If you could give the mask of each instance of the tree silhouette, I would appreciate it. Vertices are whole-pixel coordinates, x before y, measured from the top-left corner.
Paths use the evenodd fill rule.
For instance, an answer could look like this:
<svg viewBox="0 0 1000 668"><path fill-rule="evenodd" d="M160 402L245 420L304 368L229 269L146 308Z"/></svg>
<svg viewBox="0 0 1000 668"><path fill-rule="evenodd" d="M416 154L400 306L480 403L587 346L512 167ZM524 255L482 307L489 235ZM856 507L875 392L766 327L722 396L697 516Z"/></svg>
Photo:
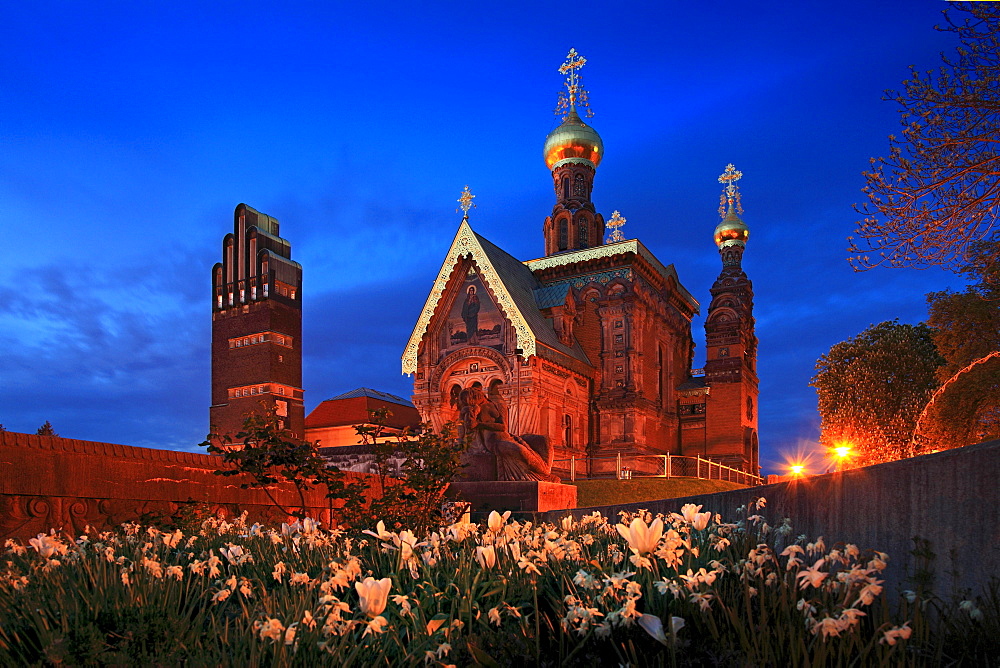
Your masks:
<svg viewBox="0 0 1000 668"><path fill-rule="evenodd" d="M36 432L37 435L50 436L59 436L54 430L50 422L47 420L44 424L39 427Z"/></svg>
<svg viewBox="0 0 1000 668"><path fill-rule="evenodd" d="M891 136L889 156L872 159L863 190L870 202L854 208L864 217L850 241L851 265L858 271L881 265L923 267L936 265L956 269L969 263L971 245L990 236L1000 213L1000 52L1000 4L989 2L954 3L945 13L947 25L935 29L956 34L960 43L954 56L942 55L943 64L938 70L922 73L913 68L901 92L889 91L885 99L896 101L901 107L902 139Z"/></svg>

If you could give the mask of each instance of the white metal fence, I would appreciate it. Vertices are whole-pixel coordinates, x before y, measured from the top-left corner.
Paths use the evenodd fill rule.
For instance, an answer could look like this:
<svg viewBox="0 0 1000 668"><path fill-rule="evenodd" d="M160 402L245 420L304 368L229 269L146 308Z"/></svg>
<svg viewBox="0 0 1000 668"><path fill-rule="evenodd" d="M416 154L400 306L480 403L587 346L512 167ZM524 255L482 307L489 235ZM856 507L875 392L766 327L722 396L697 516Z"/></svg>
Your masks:
<svg viewBox="0 0 1000 668"><path fill-rule="evenodd" d="M644 477L670 478L675 477L691 477L703 479L725 480L749 486L764 485L765 481L762 477L698 456L660 455L623 455L619 453L613 457L591 457L559 459L553 461L553 472L567 480L612 478L625 479Z"/></svg>

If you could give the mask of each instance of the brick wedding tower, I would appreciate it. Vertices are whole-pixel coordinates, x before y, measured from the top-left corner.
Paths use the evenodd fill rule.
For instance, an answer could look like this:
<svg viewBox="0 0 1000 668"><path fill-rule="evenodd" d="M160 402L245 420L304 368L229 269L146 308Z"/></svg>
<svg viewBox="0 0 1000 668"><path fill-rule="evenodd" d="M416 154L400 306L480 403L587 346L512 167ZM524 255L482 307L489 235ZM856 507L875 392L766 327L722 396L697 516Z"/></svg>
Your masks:
<svg viewBox="0 0 1000 668"><path fill-rule="evenodd" d="M240 203L234 212L234 231L223 238L222 262L213 266L212 354L210 425L212 433L236 435L242 428L244 417L251 412L274 411L282 427L289 429L296 438L304 438L304 413L302 379L302 267L291 259L291 244L279 235L278 220Z"/></svg>

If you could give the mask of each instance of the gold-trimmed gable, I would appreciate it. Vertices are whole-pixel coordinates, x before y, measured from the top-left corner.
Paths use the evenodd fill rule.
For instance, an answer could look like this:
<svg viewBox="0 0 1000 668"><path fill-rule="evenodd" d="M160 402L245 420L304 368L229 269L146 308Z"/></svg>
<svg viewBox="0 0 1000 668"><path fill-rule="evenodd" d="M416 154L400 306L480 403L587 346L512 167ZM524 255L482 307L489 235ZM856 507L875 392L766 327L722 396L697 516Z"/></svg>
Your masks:
<svg viewBox="0 0 1000 668"><path fill-rule="evenodd" d="M489 286L498 304L514 328L516 335L517 347L521 349L525 358L536 354L535 337L526 320L473 230L467 221L463 220L458 230L422 310L402 355L402 373L410 375L416 372L419 345L425 335L457 262L470 256L474 260L481 275Z"/></svg>

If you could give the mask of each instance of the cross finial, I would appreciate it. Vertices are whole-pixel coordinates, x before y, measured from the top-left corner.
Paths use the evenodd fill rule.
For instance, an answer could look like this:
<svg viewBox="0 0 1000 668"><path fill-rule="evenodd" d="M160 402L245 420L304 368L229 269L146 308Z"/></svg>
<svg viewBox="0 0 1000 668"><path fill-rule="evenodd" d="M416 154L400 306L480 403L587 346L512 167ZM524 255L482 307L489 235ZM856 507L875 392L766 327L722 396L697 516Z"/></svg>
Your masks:
<svg viewBox="0 0 1000 668"><path fill-rule="evenodd" d="M471 192L468 185L466 185L459 198L457 201L461 204L459 208L463 211L463 220L468 220L468 212L470 208L475 208L476 206L472 200L476 197ZM460 209L456 209L457 212Z"/></svg>
<svg viewBox="0 0 1000 668"><path fill-rule="evenodd" d="M718 179L719 183L724 185L723 193L720 197L720 206L719 211L720 217L725 218L729 211L735 209L736 213L742 214L741 198L737 183L742 177L742 172L735 169L734 165L731 163L726 166L724 173Z"/></svg>
<svg viewBox="0 0 1000 668"><path fill-rule="evenodd" d="M610 218L606 223L606 228L612 231L610 233L604 242L607 244L619 242L624 240L624 236L620 228L628 221L622 216L619 211L615 210Z"/></svg>
<svg viewBox="0 0 1000 668"><path fill-rule="evenodd" d="M587 108L587 117L592 117L593 113L589 105L589 94L583 86L582 78L578 71L587 63L586 59L579 55L574 48L571 48L564 63L559 67L559 72L565 76L565 91L560 91L555 113L565 118L569 111L574 109L578 106Z"/></svg>

